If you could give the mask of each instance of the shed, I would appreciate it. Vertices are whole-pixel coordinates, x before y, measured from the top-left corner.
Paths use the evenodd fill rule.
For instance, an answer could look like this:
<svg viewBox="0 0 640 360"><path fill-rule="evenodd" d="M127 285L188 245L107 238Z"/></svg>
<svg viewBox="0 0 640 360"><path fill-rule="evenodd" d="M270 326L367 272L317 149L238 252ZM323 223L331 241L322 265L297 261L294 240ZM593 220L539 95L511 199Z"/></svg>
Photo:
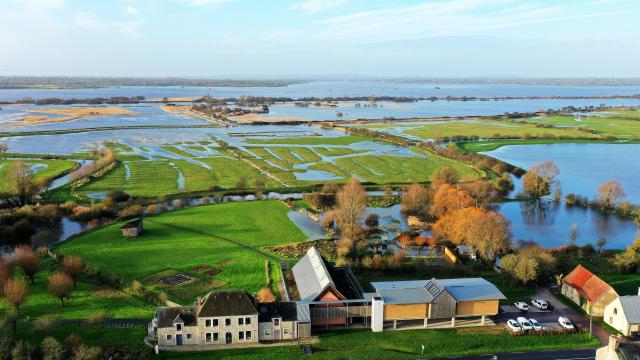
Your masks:
<svg viewBox="0 0 640 360"><path fill-rule="evenodd" d="M143 229L143 220L144 219L140 218L128 222L124 224L121 228L122 234L122 236L127 237L136 237L140 235L142 233Z"/></svg>

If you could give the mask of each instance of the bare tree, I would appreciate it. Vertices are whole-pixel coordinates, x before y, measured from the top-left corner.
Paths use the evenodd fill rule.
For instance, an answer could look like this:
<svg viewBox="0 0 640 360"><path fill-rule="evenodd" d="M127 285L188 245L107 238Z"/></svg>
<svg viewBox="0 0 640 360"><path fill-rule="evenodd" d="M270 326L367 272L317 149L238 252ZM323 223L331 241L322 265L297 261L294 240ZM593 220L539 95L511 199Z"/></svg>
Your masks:
<svg viewBox="0 0 640 360"><path fill-rule="evenodd" d="M357 179L351 179L343 186L337 194L337 198L338 208L341 214L341 230L344 236L353 239L359 232L360 228L358 224L358 220L364 211L366 206L366 202L367 196L365 190Z"/></svg>
<svg viewBox="0 0 640 360"><path fill-rule="evenodd" d="M0 143L0 158L4 158L6 155L9 149L9 148L8 144L4 143Z"/></svg>
<svg viewBox="0 0 640 360"><path fill-rule="evenodd" d="M70 296L72 292L73 288L73 280L68 275L64 273L59 272L52 275L49 279L48 290L51 295L60 299L63 308L64 306L64 299Z"/></svg>
<svg viewBox="0 0 640 360"><path fill-rule="evenodd" d="M578 224L574 223L573 222L569 229L568 240L568 244L572 246L575 245L580 235L580 232Z"/></svg>
<svg viewBox="0 0 640 360"><path fill-rule="evenodd" d="M28 287L26 282L21 278L16 279L10 279L5 282L3 289L3 293L7 301L19 312L20 308L25 302L27 298L28 291Z"/></svg>
<svg viewBox="0 0 640 360"><path fill-rule="evenodd" d="M598 197L604 209L611 209L617 204L619 200L625 196L625 192L621 185L619 181L613 180L609 180L601 185L597 191Z"/></svg>
<svg viewBox="0 0 640 360"><path fill-rule="evenodd" d="M528 170L524 177L522 186L525 192L533 199L538 200L544 196L551 194L551 190L559 184L557 177L560 172L556 165L551 161L543 161L543 162L535 164Z"/></svg>
<svg viewBox="0 0 640 360"><path fill-rule="evenodd" d="M76 286L77 280L83 273L85 269L85 265L81 258L70 256L66 256L63 260L63 265L65 273L69 275L73 279L74 287Z"/></svg>
<svg viewBox="0 0 640 360"><path fill-rule="evenodd" d="M34 282L34 278L39 270L40 266L40 257L33 250L30 245L22 245L17 247L15 251L15 262L23 271L29 278L32 285Z"/></svg>
<svg viewBox="0 0 640 360"><path fill-rule="evenodd" d="M27 203L31 202L33 196L36 191L36 187L33 181L31 169L22 161L14 161L9 167L6 174L6 181L14 195L18 197L22 203Z"/></svg>

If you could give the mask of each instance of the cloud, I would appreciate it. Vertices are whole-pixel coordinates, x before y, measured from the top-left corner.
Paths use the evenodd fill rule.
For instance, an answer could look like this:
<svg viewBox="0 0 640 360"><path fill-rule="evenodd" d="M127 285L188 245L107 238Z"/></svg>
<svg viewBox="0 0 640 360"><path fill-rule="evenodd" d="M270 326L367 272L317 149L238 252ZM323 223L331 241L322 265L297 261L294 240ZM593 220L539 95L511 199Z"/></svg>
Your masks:
<svg viewBox="0 0 640 360"><path fill-rule="evenodd" d="M334 9L347 3L349 0L306 0L304 1L298 2L291 5L291 9L299 10L310 13L315 13L328 10Z"/></svg>
<svg viewBox="0 0 640 360"><path fill-rule="evenodd" d="M139 37L142 35L139 31L140 26L142 25L142 21L130 21L116 22L104 21L98 18L94 12L78 12L75 17L75 22L76 26L87 30L99 32L100 31L111 31L130 37Z"/></svg>
<svg viewBox="0 0 640 360"><path fill-rule="evenodd" d="M125 15L138 15L139 13L138 9L130 5L126 5L124 11Z"/></svg>
<svg viewBox="0 0 640 360"><path fill-rule="evenodd" d="M182 0L180 1L190 6L196 7L205 6L213 6L231 2L236 1L234 0Z"/></svg>

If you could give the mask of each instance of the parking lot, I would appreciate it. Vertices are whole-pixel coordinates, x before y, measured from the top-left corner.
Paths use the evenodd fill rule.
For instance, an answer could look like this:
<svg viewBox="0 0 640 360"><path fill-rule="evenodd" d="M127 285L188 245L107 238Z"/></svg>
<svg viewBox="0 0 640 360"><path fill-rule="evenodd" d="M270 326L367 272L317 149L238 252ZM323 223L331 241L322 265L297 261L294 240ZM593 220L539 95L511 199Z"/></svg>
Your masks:
<svg viewBox="0 0 640 360"><path fill-rule="evenodd" d="M507 320L512 319L517 321L517 317L524 317L528 319L534 319L540 323L546 330L562 330L563 328L559 324L557 319L561 316L566 316L575 324L582 325L582 317L576 317L572 309L567 308L563 306L555 307L552 302L546 299L550 306L551 310L542 310L530 304L532 299L527 299L526 303L528 304L528 311L522 311L514 306L513 304L505 304L500 306L500 314L493 320L497 323L506 325Z"/></svg>

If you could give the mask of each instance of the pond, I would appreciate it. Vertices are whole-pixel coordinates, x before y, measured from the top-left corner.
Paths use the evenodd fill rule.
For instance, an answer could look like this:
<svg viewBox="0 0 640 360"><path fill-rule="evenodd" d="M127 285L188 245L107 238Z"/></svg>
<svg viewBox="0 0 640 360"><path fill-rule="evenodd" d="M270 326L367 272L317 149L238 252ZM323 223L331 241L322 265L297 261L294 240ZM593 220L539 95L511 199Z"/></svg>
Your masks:
<svg viewBox="0 0 640 360"><path fill-rule="evenodd" d="M613 249L623 249L630 245L636 237L637 227L632 219L602 213L594 210L568 206L560 203L546 202L539 206L533 206L525 202L509 202L495 205L496 210L502 214L511 222L513 245L517 246L526 241L532 241L544 247L549 248L559 247L567 244L568 234L573 223L577 224L579 229L579 236L576 242L577 245L595 244L598 239L603 238L607 240L606 248ZM364 226L363 220L370 214L375 214L379 216L380 226L386 238L393 239L401 232L409 229L406 219L400 210L400 205L395 205L387 208L367 208L361 219L361 225ZM290 219L307 234L312 235L310 239L322 238L324 233L322 226L322 221L315 222L307 217L296 212L290 212ZM430 236L427 231L422 236Z"/></svg>
<svg viewBox="0 0 640 360"><path fill-rule="evenodd" d="M619 180L627 194L626 200L636 204L640 204L640 161L637 161L637 157L640 152L640 144L607 144L585 143L559 143L555 144L523 145L514 145L504 146L485 154L514 165L527 169L534 164L546 160L554 160L560 171L559 179L564 194L573 193L594 198L598 187L603 183L612 179Z"/></svg>

